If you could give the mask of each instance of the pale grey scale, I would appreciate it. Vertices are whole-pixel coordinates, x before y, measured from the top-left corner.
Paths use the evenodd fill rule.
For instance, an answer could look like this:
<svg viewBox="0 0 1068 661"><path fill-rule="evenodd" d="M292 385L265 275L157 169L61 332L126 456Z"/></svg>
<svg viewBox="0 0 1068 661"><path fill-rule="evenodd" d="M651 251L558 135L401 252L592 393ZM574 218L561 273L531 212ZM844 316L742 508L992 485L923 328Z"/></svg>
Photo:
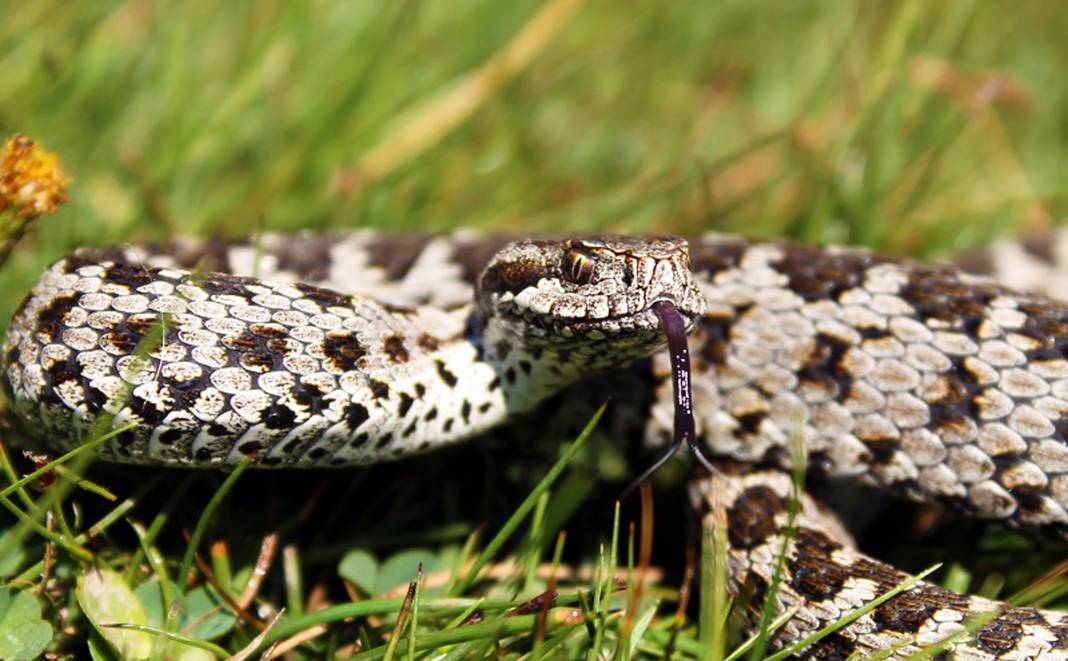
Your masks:
<svg viewBox="0 0 1068 661"><path fill-rule="evenodd" d="M767 471L744 475L724 474L695 482L690 490L696 506L705 512L706 524L725 528L729 539L728 578L733 593L754 589L765 595L777 570L779 557L785 553L774 612L780 614L793 609L794 615L772 636L772 647L780 648L814 634L910 579L909 575L857 551L838 519L807 494L799 494L800 510L793 522L794 534L787 546L782 531L789 520L787 503L794 497L791 477L783 472ZM938 644L953 658L971 661L1068 659L1068 614L1057 611L1013 607L993 600L957 594L928 582L922 581L800 652L797 659L864 658L878 654L883 658L908 658Z"/></svg>
<svg viewBox="0 0 1068 661"><path fill-rule="evenodd" d="M1001 284L1017 290L1042 294L1060 300L1068 300L1068 228L1062 227L1030 234L1018 239L1001 239L980 250L973 251L953 259L954 263L965 271L989 276Z"/></svg>
<svg viewBox="0 0 1068 661"><path fill-rule="evenodd" d="M926 267L909 261L880 259L856 249L832 248L819 251L791 244L750 242L714 234L692 241L694 262L710 310L694 334L694 402L699 432L714 453L750 462L789 464L796 440L800 438L816 468L835 476L855 476L871 484L894 488L920 500L944 500L979 516L1047 527L1061 534L1068 529L1068 450L1063 434L1068 414L1068 360L1048 354L1040 361L1027 357L1045 342L1052 348L1068 341L1068 325L1035 339L1028 306L1041 307L1048 318L1068 317L1068 307L1056 301L1003 289L987 280L942 269L924 275L934 284L940 277L985 301L975 305L967 324L918 312L928 293L914 281ZM673 409L666 356L657 356L654 369L662 377L648 435L664 437L670 429ZM805 269L824 259L830 272L818 277L846 284L824 294ZM975 381L974 391L958 398L962 374Z"/></svg>
<svg viewBox="0 0 1068 661"><path fill-rule="evenodd" d="M288 285L266 281L247 286L246 294L210 293L184 270L155 271L154 275L174 280L177 298L157 280L138 288L107 282L87 305L116 314L104 324L111 330L96 331L77 325L81 314L67 314L53 337L43 338L40 329L29 326L62 295L84 289L78 282L99 276L109 265L86 265L70 273L61 261L41 279L7 337L5 351L17 350L21 359L10 363L7 376L16 402L30 419L42 418L55 438L77 441L94 415L93 394L120 402L128 387L137 405L115 408L116 424L136 423L132 438L106 447L102 455L115 460L208 464L236 463L248 454L261 453L266 464L371 463L391 454L407 454L422 445L472 433L470 427L491 424L503 405L502 395L487 394L496 372L477 361L475 348L457 339L463 335L469 308L447 312L427 305L400 314L363 299L356 308L321 304ZM145 328L157 322L159 312L168 312L168 335L142 366L130 366L130 355L117 358L106 351L114 330L140 318ZM65 378L50 389L58 401L48 401L47 368L76 355L79 378ZM439 423L418 425L405 435L392 432L425 414L425 401L438 402ZM177 399L175 389L158 388L157 373L197 383ZM314 403L294 394L297 386L314 389ZM256 337L279 343L272 352L256 344ZM426 375L443 370L452 375L450 383ZM482 409L463 414L461 401L469 401ZM479 393L462 400L442 391ZM440 427L450 418L457 421L451 434ZM273 425L263 419L272 413L283 421ZM130 353L130 345L111 353Z"/></svg>

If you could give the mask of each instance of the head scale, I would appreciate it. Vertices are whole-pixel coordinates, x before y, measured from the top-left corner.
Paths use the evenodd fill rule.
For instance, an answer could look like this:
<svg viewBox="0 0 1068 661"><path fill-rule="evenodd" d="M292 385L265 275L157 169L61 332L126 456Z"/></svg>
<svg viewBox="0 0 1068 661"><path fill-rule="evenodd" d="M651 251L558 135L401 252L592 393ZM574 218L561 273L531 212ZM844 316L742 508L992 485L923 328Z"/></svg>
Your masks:
<svg viewBox="0 0 1068 661"><path fill-rule="evenodd" d="M650 306L659 301L667 301L675 306L691 326L705 308L704 300L691 269L687 242L679 237L601 236L560 240L525 240L510 244L497 253L483 272L478 284L478 303L483 319L498 319L529 344L572 346L602 342L609 337L617 345L649 345L648 349L625 353L649 353L663 344L658 321Z"/></svg>

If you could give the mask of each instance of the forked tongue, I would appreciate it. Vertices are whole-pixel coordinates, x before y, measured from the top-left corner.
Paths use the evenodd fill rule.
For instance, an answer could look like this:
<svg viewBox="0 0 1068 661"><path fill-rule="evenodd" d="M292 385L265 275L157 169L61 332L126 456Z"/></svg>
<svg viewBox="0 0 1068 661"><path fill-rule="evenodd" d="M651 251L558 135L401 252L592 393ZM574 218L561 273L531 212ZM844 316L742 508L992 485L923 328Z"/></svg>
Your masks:
<svg viewBox="0 0 1068 661"><path fill-rule="evenodd" d="M674 426L673 441L668 451L638 477L625 489L620 498L624 499L643 482L648 479L678 452L685 442L694 456L709 472L716 472L711 463L704 455L697 442L693 415L690 362L685 320L674 305L663 300L653 304L652 309L657 316L666 336L672 369L674 412Z"/></svg>

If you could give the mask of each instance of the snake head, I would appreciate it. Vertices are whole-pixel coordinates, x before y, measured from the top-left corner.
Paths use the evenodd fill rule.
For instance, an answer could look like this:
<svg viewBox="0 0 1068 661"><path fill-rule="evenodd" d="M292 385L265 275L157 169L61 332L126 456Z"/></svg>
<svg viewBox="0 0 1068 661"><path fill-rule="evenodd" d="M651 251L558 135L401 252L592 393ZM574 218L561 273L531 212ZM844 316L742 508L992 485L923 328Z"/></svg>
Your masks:
<svg viewBox="0 0 1068 661"><path fill-rule="evenodd" d="M691 268L688 244L684 239L673 237L598 236L560 240L525 240L512 243L500 250L488 264L478 284L478 302L483 319L497 318L529 343L568 346L589 342L599 342L613 336L626 338L628 344L647 344L650 348L626 353L650 352L663 345L658 318L651 309L654 303L665 301L673 305L683 316L689 330L704 311L705 302Z"/></svg>

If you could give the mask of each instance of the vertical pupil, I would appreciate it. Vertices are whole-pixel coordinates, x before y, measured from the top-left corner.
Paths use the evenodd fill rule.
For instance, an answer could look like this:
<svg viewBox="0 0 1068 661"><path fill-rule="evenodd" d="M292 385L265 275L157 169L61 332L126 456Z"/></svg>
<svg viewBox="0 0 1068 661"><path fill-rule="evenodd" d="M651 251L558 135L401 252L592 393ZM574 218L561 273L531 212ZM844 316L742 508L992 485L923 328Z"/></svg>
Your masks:
<svg viewBox="0 0 1068 661"><path fill-rule="evenodd" d="M573 253L569 256L570 262L570 278L573 282L582 283L586 280L588 275L587 260L582 254Z"/></svg>

